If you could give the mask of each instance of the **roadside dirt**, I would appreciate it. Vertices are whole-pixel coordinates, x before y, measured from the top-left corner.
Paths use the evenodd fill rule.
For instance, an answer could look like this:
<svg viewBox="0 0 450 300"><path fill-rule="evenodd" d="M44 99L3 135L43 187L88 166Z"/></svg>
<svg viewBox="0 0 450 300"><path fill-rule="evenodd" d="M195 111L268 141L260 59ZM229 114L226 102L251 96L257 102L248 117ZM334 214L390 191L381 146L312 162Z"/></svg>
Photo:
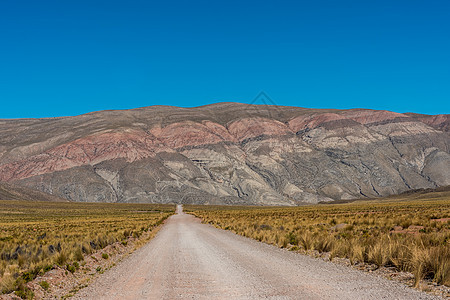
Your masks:
<svg viewBox="0 0 450 300"><path fill-rule="evenodd" d="M398 283L337 264L316 259L284 250L246 238L203 224L195 217L182 213L181 207L177 207L178 214L170 217L154 239L92 282L89 286L78 292L73 299L353 299L441 299Z"/></svg>

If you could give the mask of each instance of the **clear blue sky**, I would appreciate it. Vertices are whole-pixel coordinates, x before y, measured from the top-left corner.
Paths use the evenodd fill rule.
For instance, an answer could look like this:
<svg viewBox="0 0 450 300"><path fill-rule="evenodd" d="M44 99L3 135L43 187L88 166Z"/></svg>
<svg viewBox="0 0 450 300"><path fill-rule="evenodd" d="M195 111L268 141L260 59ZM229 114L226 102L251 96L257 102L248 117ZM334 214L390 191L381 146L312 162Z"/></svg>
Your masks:
<svg viewBox="0 0 450 300"><path fill-rule="evenodd" d="M354 108L358 107L430 114L450 113L450 1L381 0L373 1L354 0L314 1L122 1L1 0L0 5L0 118L45 117L80 114L103 109L121 109L163 104L187 107L225 101L250 102L263 89L277 104L317 108Z"/></svg>

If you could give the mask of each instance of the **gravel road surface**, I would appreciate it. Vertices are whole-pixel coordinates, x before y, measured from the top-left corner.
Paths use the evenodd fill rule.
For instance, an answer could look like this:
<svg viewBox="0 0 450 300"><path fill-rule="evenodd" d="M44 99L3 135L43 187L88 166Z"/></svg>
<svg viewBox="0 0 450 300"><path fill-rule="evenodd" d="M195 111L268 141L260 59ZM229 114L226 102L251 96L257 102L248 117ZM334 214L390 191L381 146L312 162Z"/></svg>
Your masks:
<svg viewBox="0 0 450 300"><path fill-rule="evenodd" d="M297 299L439 299L394 282L339 265L291 252L236 235L201 223L199 219L184 213L178 208L178 214L170 217L155 238L113 268L109 270L92 282L89 286L76 294L75 299Z"/></svg>

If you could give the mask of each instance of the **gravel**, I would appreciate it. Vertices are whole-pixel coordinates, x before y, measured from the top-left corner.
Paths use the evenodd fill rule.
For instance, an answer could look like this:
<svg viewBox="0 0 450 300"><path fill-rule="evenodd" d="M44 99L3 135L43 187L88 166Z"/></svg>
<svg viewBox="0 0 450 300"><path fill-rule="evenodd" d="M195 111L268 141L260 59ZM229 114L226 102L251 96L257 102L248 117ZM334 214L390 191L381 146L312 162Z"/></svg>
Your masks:
<svg viewBox="0 0 450 300"><path fill-rule="evenodd" d="M98 278L87 287L76 294L74 299L353 299L442 299L385 279L370 275L354 269L291 252L243 237L201 223L199 219L184 213L179 209L178 214L170 217L154 239Z"/></svg>

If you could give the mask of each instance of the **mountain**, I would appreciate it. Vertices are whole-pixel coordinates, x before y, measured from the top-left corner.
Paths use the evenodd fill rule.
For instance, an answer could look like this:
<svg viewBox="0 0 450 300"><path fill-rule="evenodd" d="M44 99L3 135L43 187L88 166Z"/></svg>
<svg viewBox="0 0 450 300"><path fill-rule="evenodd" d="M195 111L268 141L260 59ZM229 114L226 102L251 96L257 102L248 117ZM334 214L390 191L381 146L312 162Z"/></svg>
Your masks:
<svg viewBox="0 0 450 300"><path fill-rule="evenodd" d="M366 197L386 196L416 189L424 189L450 185L449 123L450 115L425 115L363 109L338 110L229 103L220 103L194 108L155 106L129 110L103 111L72 117L0 120L0 180L35 189L74 201L105 202L169 202L223 204L289 205Z"/></svg>
<svg viewBox="0 0 450 300"><path fill-rule="evenodd" d="M0 182L0 200L15 200L38 201L61 202L67 202L67 200L53 195L47 194L47 193L28 188L7 183L4 182Z"/></svg>

